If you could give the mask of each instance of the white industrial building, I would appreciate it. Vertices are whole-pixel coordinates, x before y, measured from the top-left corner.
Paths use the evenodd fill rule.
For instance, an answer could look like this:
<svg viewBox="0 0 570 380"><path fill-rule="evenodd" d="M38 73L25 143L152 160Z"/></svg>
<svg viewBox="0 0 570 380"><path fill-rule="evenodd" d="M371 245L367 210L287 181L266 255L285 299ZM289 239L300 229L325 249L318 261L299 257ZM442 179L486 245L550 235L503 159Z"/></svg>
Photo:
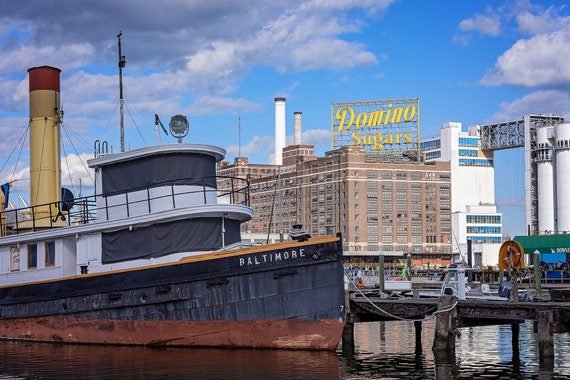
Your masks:
<svg viewBox="0 0 570 380"><path fill-rule="evenodd" d="M479 131L477 127L470 127L468 132L463 132L461 122L449 122L444 124L440 131L440 137L425 140L421 142L420 146L426 162L433 161L449 161L451 165L451 183L452 241L453 253L474 266L498 265L498 253L502 240L502 216L496 209L494 190L494 170L493 151L481 151ZM471 259L467 256L471 250ZM470 249L467 244L472 244Z"/></svg>

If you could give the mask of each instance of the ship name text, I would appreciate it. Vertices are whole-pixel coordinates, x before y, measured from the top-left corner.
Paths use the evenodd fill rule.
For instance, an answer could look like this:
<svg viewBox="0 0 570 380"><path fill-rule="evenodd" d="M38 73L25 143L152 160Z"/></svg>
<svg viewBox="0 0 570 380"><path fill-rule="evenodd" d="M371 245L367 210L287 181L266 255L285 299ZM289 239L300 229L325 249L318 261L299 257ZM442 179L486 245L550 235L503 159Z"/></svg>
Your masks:
<svg viewBox="0 0 570 380"><path fill-rule="evenodd" d="M293 259L301 258L306 256L305 251L302 247L301 249L297 250L284 251L280 252L272 252L255 255L251 255L246 257L239 257L239 266L246 266L261 265L274 262Z"/></svg>

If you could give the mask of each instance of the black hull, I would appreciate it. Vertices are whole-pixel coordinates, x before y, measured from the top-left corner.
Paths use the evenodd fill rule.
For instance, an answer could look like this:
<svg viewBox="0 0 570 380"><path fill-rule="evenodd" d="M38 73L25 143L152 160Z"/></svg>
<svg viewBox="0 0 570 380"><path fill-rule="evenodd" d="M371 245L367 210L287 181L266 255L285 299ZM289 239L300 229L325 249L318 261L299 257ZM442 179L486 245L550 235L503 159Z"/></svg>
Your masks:
<svg viewBox="0 0 570 380"><path fill-rule="evenodd" d="M178 263L104 274L90 274L63 280L0 288L0 337L7 339L23 339L79 343L202 346L272 347L334 349L339 342L343 323L344 290L342 252L339 239L326 238L302 243L292 242L257 248L190 257Z"/></svg>

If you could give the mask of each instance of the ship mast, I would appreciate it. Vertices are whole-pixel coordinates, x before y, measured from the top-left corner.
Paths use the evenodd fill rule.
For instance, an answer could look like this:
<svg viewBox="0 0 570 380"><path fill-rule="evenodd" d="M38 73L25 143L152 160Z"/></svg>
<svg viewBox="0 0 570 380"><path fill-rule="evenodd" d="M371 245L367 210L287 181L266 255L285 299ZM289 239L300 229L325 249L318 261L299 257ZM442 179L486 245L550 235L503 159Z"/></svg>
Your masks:
<svg viewBox="0 0 570 380"><path fill-rule="evenodd" d="M121 39L122 33L120 30L117 36L118 42L119 62L118 60L119 74L119 78L120 100L120 132L121 152L124 152L124 104L123 97L122 74L122 70L126 63L126 58L121 53Z"/></svg>

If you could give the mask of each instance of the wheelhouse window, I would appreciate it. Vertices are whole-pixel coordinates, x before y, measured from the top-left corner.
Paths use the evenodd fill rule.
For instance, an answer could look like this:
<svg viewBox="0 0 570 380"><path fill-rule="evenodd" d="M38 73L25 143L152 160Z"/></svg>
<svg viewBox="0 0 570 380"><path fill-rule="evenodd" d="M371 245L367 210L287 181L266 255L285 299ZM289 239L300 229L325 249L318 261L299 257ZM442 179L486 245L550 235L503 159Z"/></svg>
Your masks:
<svg viewBox="0 0 570 380"><path fill-rule="evenodd" d="M31 244L29 245L28 246L28 269L33 269L37 268L37 245L35 244Z"/></svg>
<svg viewBox="0 0 570 380"><path fill-rule="evenodd" d="M49 241L45 243L45 266L47 267L51 266L55 266L55 242L53 241Z"/></svg>

